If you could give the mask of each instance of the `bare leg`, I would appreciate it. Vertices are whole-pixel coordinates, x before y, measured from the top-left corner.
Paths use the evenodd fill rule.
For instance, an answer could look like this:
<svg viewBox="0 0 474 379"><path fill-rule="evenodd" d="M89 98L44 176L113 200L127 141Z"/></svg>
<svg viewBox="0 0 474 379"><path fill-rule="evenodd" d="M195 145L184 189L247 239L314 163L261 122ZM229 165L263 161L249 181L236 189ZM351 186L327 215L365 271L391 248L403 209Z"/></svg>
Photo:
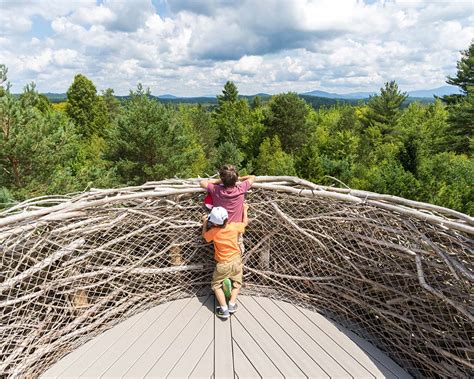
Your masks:
<svg viewBox="0 0 474 379"><path fill-rule="evenodd" d="M219 287L214 290L216 298L218 301L219 305L223 306L227 306L226 301L224 293L221 287ZM233 294L233 291L232 292Z"/></svg>
<svg viewBox="0 0 474 379"><path fill-rule="evenodd" d="M230 302L234 304L235 304L238 293L239 295L239 290L241 290L237 288L233 288L231 292L231 297L229 301Z"/></svg>

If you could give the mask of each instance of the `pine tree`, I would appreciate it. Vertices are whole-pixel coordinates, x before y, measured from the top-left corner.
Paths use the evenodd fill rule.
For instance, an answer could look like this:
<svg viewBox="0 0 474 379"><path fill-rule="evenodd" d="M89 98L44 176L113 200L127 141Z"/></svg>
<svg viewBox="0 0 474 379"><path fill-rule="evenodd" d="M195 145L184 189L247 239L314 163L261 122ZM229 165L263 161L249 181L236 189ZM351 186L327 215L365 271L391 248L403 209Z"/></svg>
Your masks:
<svg viewBox="0 0 474 379"><path fill-rule="evenodd" d="M377 126L384 137L392 132L396 122L401 114L401 106L407 97L407 94L399 91L397 83L394 81L386 82L384 87L380 89L381 91L380 95L371 96L367 105L367 111L362 120L366 127L373 126Z"/></svg>
<svg viewBox="0 0 474 379"><path fill-rule="evenodd" d="M474 142L474 40L470 45L468 49L462 51L462 57L457 63L457 73L455 77L448 77L447 83L458 86L463 94L445 96L443 99L448 105L449 114L448 121L450 125L447 141L450 150L460 153L472 154Z"/></svg>
<svg viewBox="0 0 474 379"><path fill-rule="evenodd" d="M29 196L44 194L58 189L51 186L57 172L64 170L67 164L74 156L74 148L76 139L73 131L73 127L66 116L59 112L50 111L43 113L37 108L39 95L34 85L25 87L25 92L19 97L13 96L7 89L4 96L0 97L0 173L0 187L6 187L19 199Z"/></svg>
<svg viewBox="0 0 474 379"><path fill-rule="evenodd" d="M108 89L102 91L102 98L104 102L107 109L107 113L109 118L109 122L113 122L117 117L120 111L120 102L115 98L114 91L112 88L106 88Z"/></svg>
<svg viewBox="0 0 474 379"><path fill-rule="evenodd" d="M470 92L474 91L474 41L472 41L468 49L461 52L462 57L457 63L457 73L455 77L448 77L447 83L456 86L458 86L463 94L466 95Z"/></svg>
<svg viewBox="0 0 474 379"><path fill-rule="evenodd" d="M92 81L81 74L76 75L72 84L67 91L67 99L66 112L76 126L79 134L85 137L89 137L94 134L103 135L107 127L108 121L107 109L103 101L98 97L96 88Z"/></svg>
<svg viewBox="0 0 474 379"><path fill-rule="evenodd" d="M469 91L467 95L462 97L461 101L449 107L449 112L448 121L450 125L448 129L448 144L449 150L470 155L471 155L474 150L474 93Z"/></svg>
<svg viewBox="0 0 474 379"><path fill-rule="evenodd" d="M227 81L222 92L222 95L218 95L217 97L219 108L223 103L228 102L236 102L238 98L238 91L236 85L231 81Z"/></svg>
<svg viewBox="0 0 474 379"><path fill-rule="evenodd" d="M214 164L214 169L217 170L224 164L231 164L237 167L241 167L244 159L244 155L234 143L230 142L224 142L218 146L216 158Z"/></svg>
<svg viewBox="0 0 474 379"><path fill-rule="evenodd" d="M268 175L272 176L281 175L296 175L293 158L290 154L285 153L282 149L278 135L271 138L266 137L260 146L260 150L256 164L256 171L258 175Z"/></svg>
<svg viewBox="0 0 474 379"><path fill-rule="evenodd" d="M252 99L251 108L253 110L257 109L258 108L262 107L263 104L262 103L261 98L257 95Z"/></svg>
<svg viewBox="0 0 474 379"><path fill-rule="evenodd" d="M175 176L186 177L201 175L207 164L203 149L199 142L199 136L194 130L189 120L173 108L164 105L149 97L149 92L139 85L136 91L131 91L129 100L125 102L123 111L119 117L115 128L110 132L109 141L108 159L113 162L123 183L139 184L151 180L158 180Z"/></svg>
<svg viewBox="0 0 474 379"><path fill-rule="evenodd" d="M0 97L1 97L5 95L9 88L9 84L7 84L7 88L6 89L3 87L3 83L6 82L7 78L8 69L4 64L0 64Z"/></svg>
<svg viewBox="0 0 474 379"><path fill-rule="evenodd" d="M288 153L294 152L302 146L306 141L308 137L309 131L308 125L306 121L306 117L309 111L309 105L295 93L290 92L283 94L279 94L271 98L269 105L269 111L265 120L265 124L267 127L267 132L269 137L278 136L284 151Z"/></svg>

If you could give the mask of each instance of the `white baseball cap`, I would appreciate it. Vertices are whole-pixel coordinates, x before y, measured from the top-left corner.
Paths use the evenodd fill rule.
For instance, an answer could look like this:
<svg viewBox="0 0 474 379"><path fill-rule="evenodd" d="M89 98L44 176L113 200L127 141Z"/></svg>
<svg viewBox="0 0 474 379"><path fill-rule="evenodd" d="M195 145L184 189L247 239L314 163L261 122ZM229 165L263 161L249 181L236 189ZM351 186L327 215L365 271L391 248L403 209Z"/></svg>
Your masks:
<svg viewBox="0 0 474 379"><path fill-rule="evenodd" d="M208 217L208 221L215 225L223 225L228 218L228 213L226 209L222 207L213 207Z"/></svg>

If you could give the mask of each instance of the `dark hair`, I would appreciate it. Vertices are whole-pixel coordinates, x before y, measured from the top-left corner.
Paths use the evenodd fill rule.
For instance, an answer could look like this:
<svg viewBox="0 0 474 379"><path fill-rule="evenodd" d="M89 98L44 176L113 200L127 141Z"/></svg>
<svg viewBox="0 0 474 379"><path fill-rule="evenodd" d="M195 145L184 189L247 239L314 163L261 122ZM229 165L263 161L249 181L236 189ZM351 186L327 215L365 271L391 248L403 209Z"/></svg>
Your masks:
<svg viewBox="0 0 474 379"><path fill-rule="evenodd" d="M214 224L208 220L207 223L206 227L206 231L214 227L221 228L225 228L227 224L228 219L225 219L223 224L221 225Z"/></svg>
<svg viewBox="0 0 474 379"><path fill-rule="evenodd" d="M219 173L219 175L222 182L225 187L230 187L234 186L238 179L238 173L234 165L224 165L220 168Z"/></svg>

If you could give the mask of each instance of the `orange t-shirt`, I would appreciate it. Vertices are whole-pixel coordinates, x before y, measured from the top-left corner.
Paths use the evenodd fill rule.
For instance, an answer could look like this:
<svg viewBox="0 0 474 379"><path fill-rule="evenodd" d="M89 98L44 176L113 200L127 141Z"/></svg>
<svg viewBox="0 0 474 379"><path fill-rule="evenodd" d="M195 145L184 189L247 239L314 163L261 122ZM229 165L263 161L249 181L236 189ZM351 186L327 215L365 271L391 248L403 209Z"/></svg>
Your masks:
<svg viewBox="0 0 474 379"><path fill-rule="evenodd" d="M236 255L240 254L240 249L238 243L238 233L244 233L245 229L245 224L240 222L233 222L228 224L223 228L213 227L204 233L204 237L207 242L214 241L214 251L215 249L214 257L217 262L222 262L229 261L236 257Z"/></svg>

